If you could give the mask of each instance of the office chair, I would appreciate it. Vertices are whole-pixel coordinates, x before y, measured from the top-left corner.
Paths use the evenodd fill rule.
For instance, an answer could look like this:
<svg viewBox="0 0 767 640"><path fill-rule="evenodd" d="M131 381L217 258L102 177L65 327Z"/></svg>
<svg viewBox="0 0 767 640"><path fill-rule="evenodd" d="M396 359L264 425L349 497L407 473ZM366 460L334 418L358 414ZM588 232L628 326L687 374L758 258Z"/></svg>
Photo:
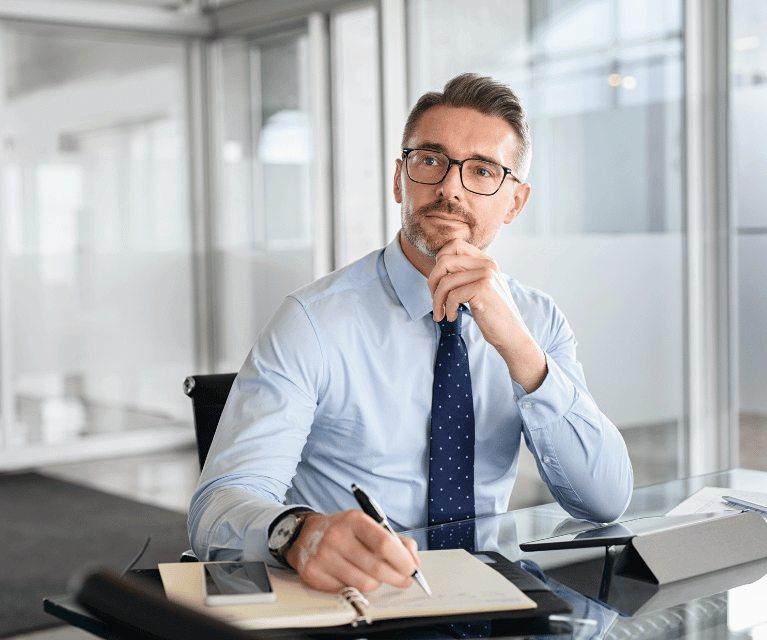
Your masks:
<svg viewBox="0 0 767 640"><path fill-rule="evenodd" d="M224 373L189 376L185 379L183 388L186 395L192 399L195 429L199 463L202 469L225 404L237 373Z"/></svg>
<svg viewBox="0 0 767 640"><path fill-rule="evenodd" d="M185 394L192 399L193 411L198 457L200 469L203 467L228 396L237 373L224 373L222 374L208 374L189 376L184 380L183 387ZM189 550L181 555L180 562L194 562L198 560L193 551Z"/></svg>

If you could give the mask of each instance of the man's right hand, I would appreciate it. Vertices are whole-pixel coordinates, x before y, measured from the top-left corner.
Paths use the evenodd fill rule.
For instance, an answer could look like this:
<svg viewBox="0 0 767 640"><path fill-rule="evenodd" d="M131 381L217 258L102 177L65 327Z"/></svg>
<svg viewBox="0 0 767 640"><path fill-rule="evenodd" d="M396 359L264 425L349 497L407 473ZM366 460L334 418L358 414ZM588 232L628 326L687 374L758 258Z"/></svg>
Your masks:
<svg viewBox="0 0 767 640"><path fill-rule="evenodd" d="M407 588L413 584L412 574L420 564L417 554L417 544L411 539L401 536L402 545L387 531L361 510L351 510L328 515L316 513L308 515L298 538L287 553L287 560L308 586L323 591L337 591L346 586L356 587L360 592L369 592L377 589L384 582L400 588Z"/></svg>

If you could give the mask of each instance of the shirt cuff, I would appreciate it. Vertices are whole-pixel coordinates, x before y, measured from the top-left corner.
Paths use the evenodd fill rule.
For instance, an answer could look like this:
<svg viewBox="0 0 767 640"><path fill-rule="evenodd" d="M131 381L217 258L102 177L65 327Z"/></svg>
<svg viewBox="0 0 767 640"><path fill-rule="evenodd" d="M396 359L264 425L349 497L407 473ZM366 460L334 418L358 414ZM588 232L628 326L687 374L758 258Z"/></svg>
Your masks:
<svg viewBox="0 0 767 640"><path fill-rule="evenodd" d="M522 419L529 429L535 430L543 427L562 418L571 407L575 396L574 384L565 374L555 361L548 354L544 353L547 367L547 374L541 386L531 393L527 393L522 386L512 379L513 398L519 408Z"/></svg>

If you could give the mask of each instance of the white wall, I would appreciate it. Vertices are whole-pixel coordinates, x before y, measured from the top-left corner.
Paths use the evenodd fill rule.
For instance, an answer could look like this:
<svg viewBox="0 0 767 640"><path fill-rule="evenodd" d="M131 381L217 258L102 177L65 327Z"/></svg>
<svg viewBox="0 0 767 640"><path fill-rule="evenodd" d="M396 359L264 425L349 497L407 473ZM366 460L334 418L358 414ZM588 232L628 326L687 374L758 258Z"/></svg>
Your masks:
<svg viewBox="0 0 767 640"><path fill-rule="evenodd" d="M512 229L502 229L489 251L504 272L523 283L540 289L551 295L567 317L579 343L577 357L583 364L589 389L602 410L617 425L622 427L678 420L684 411L683 366L683 293L682 235L677 233L653 234L580 235L554 238L515 236Z"/></svg>

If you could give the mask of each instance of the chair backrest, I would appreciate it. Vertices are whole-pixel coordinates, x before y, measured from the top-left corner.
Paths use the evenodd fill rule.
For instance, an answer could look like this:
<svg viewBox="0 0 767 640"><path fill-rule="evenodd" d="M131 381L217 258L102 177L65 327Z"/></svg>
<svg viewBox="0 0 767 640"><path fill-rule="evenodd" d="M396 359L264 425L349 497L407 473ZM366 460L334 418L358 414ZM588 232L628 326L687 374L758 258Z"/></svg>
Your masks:
<svg viewBox="0 0 767 640"><path fill-rule="evenodd" d="M237 373L224 373L189 376L184 380L184 393L192 399L195 429L199 462L202 469L225 404Z"/></svg>

